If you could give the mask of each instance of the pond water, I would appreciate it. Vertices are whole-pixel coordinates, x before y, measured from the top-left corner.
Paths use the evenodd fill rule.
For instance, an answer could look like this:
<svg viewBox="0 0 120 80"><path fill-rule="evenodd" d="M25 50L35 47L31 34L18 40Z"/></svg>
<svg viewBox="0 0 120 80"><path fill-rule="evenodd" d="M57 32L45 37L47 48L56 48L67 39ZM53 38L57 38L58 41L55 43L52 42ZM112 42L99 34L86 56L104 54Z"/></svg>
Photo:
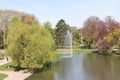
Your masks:
<svg viewBox="0 0 120 80"><path fill-rule="evenodd" d="M97 55L92 55L78 54L74 54L72 58L68 58L64 59L66 58L61 59L60 63L48 70L44 72L40 73L33 74L30 78L26 79L29 80L120 80L120 59L112 58L108 56L106 57L107 56Z"/></svg>

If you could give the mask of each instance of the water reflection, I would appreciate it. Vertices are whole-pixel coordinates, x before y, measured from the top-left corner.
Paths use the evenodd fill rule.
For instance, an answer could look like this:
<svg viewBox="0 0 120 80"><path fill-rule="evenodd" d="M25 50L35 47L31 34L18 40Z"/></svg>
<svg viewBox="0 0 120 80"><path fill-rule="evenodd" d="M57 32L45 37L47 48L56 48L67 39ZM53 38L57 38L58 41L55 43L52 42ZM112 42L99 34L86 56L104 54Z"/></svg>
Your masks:
<svg viewBox="0 0 120 80"><path fill-rule="evenodd" d="M51 69L47 71L40 73L35 74L33 75L28 79L26 80L119 80L120 78L120 60L118 59L112 59L109 57L102 56L98 55L86 55L78 54L74 54L72 58L62 59L59 64L54 67Z"/></svg>
<svg viewBox="0 0 120 80"><path fill-rule="evenodd" d="M59 72L56 72L58 73L54 76L56 76L55 80L78 80L79 79L80 80L84 80L85 78L84 71L83 70L83 66L80 64L84 63L82 61L82 54L81 56L77 55L74 55L73 58L63 59L62 60L60 64L60 68Z"/></svg>
<svg viewBox="0 0 120 80"><path fill-rule="evenodd" d="M57 74L54 72L58 72L59 68L59 65L54 66L56 67L51 68L48 70L41 73L36 73L32 75L32 76L25 80L54 80L54 74Z"/></svg>
<svg viewBox="0 0 120 80"><path fill-rule="evenodd" d="M111 59L111 57L109 57L98 55L90 55L88 56L87 54L85 57L84 55L83 61L84 65L83 63L85 74L86 72L86 76L87 76L89 80L119 80L120 78L120 60L118 59Z"/></svg>

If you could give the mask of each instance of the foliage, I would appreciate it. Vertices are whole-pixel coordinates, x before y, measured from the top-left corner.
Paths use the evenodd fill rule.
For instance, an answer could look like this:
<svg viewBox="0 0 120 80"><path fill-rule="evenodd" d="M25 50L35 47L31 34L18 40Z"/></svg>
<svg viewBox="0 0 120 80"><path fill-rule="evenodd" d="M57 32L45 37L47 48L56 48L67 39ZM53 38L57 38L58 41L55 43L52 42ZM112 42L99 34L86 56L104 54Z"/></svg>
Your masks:
<svg viewBox="0 0 120 80"><path fill-rule="evenodd" d="M80 30L76 29L74 30L73 31L73 40L74 44L80 44L81 40L80 38L79 31Z"/></svg>
<svg viewBox="0 0 120 80"><path fill-rule="evenodd" d="M53 37L54 37L54 29L51 28L52 26L50 22L48 21L46 22L45 22L43 26L50 32Z"/></svg>
<svg viewBox="0 0 120 80"><path fill-rule="evenodd" d="M52 62L55 62L60 60L59 55L58 56L59 52L58 51L54 51L52 55Z"/></svg>
<svg viewBox="0 0 120 80"><path fill-rule="evenodd" d="M95 36L96 32L100 26L101 22L102 21L98 18L94 16L89 17L87 20L86 20L82 29L82 34L83 40L86 44L88 47L89 48L91 48L92 43L95 41Z"/></svg>
<svg viewBox="0 0 120 80"><path fill-rule="evenodd" d="M109 16L107 17L106 18L105 23L108 30L108 33L105 38L109 44L110 46L111 47L112 47L117 44L118 44L120 31L120 24L111 17Z"/></svg>
<svg viewBox="0 0 120 80"><path fill-rule="evenodd" d="M102 43L98 46L101 46L103 50L104 49L111 49L113 45L114 46L117 42L118 41L118 37L115 33L114 35L114 30L120 27L118 22L114 20L115 19L110 16L107 16L105 19L104 23L101 25L104 25L99 28L101 29L98 29L98 35L96 36L100 37L98 39L99 42L97 43L101 42ZM115 39L114 40L110 40L110 36L111 36ZM108 38L108 36L109 36L109 37ZM106 39L105 40L105 38L106 38Z"/></svg>
<svg viewBox="0 0 120 80"><path fill-rule="evenodd" d="M86 21L82 30L83 42L84 40L87 45L87 42L91 42L89 43L94 42L91 44L94 44L94 48L96 48L100 50L101 51L105 50L106 51L110 49L115 45L118 44L119 38L119 29L118 31L116 30L120 28L120 24L116 21L111 16L107 16L104 21L100 20L98 19L100 18L92 17L88 18ZM93 38L93 42L92 40Z"/></svg>
<svg viewBox="0 0 120 80"><path fill-rule="evenodd" d="M104 38L108 33L107 27L106 29L104 22L103 24L103 21L100 25L102 26L100 27L96 30L95 39L95 44L96 46L95 47L100 50L105 49L106 49L110 46L109 45Z"/></svg>
<svg viewBox="0 0 120 80"><path fill-rule="evenodd" d="M93 44L94 39L91 37L87 36L83 38L83 43L84 41L88 49L92 48L91 47L92 42Z"/></svg>
<svg viewBox="0 0 120 80"><path fill-rule="evenodd" d="M112 31L115 31L113 30L120 27L120 26L119 22L115 21L115 19L113 17L109 16L108 15L105 19L104 23L109 32L112 33Z"/></svg>
<svg viewBox="0 0 120 80"><path fill-rule="evenodd" d="M6 30L10 27L10 23L13 18L15 17L19 17L20 18L24 16L31 16L33 18L35 17L32 15L30 15L26 13L16 11L10 10L0 10L0 48L4 48L4 43L6 35Z"/></svg>
<svg viewBox="0 0 120 80"><path fill-rule="evenodd" d="M4 45L3 38L3 32L4 31L0 30L0 47L1 49Z"/></svg>
<svg viewBox="0 0 120 80"><path fill-rule="evenodd" d="M54 42L52 37L47 30L43 27L39 26L38 22L34 19L29 16L26 16L28 17L21 20L14 18L11 23L11 27L8 29L6 43L7 47L5 48L7 48L7 52L10 56L12 60L12 65L16 66L17 67L28 68L32 69L37 68L41 68L43 67L45 63L51 62L52 58L52 55L54 47Z"/></svg>
<svg viewBox="0 0 120 80"><path fill-rule="evenodd" d="M120 43L120 35L119 37L120 33L120 28L117 28L113 30L112 33L106 34L108 35L104 38L110 45L112 47L116 45L119 47Z"/></svg>
<svg viewBox="0 0 120 80"><path fill-rule="evenodd" d="M61 20L59 20L56 26L55 33L55 42L57 47L60 46L62 46L63 48L64 40L65 36L67 32L68 29L69 31L69 24L68 26L62 18Z"/></svg>
<svg viewBox="0 0 120 80"><path fill-rule="evenodd" d="M96 32L96 31L100 26L99 25L101 21L98 17L92 16L88 18L84 23L82 30L82 36L85 37L83 36L88 36L93 37Z"/></svg>

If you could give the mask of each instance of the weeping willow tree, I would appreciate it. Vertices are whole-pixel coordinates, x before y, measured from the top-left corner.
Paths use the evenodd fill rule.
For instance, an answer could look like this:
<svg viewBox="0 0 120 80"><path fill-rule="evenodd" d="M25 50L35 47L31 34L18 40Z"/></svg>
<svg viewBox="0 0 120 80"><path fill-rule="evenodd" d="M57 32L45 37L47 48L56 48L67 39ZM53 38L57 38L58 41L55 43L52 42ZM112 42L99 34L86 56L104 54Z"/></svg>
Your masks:
<svg viewBox="0 0 120 80"><path fill-rule="evenodd" d="M12 20L10 28L6 31L9 31L7 32L6 43L6 49L9 56L11 57L12 61L12 65L16 67L28 68L30 69L41 68L45 65L44 64L51 62L53 59L52 60L54 53L53 55L54 47L54 42L50 33L45 28L40 26L38 22L34 19L29 17L24 17L21 19L15 18Z"/></svg>

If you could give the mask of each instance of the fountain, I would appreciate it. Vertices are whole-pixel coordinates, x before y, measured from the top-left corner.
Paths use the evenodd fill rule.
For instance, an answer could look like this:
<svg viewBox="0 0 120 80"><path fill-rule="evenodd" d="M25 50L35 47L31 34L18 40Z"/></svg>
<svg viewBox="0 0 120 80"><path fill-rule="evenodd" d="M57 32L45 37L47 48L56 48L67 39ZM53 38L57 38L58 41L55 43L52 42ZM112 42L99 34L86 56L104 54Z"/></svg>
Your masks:
<svg viewBox="0 0 120 80"><path fill-rule="evenodd" d="M72 49L72 31L67 30L67 32L64 39L64 45L63 43L64 49L67 51L65 51L60 54L61 58L68 58L72 57L73 54Z"/></svg>

